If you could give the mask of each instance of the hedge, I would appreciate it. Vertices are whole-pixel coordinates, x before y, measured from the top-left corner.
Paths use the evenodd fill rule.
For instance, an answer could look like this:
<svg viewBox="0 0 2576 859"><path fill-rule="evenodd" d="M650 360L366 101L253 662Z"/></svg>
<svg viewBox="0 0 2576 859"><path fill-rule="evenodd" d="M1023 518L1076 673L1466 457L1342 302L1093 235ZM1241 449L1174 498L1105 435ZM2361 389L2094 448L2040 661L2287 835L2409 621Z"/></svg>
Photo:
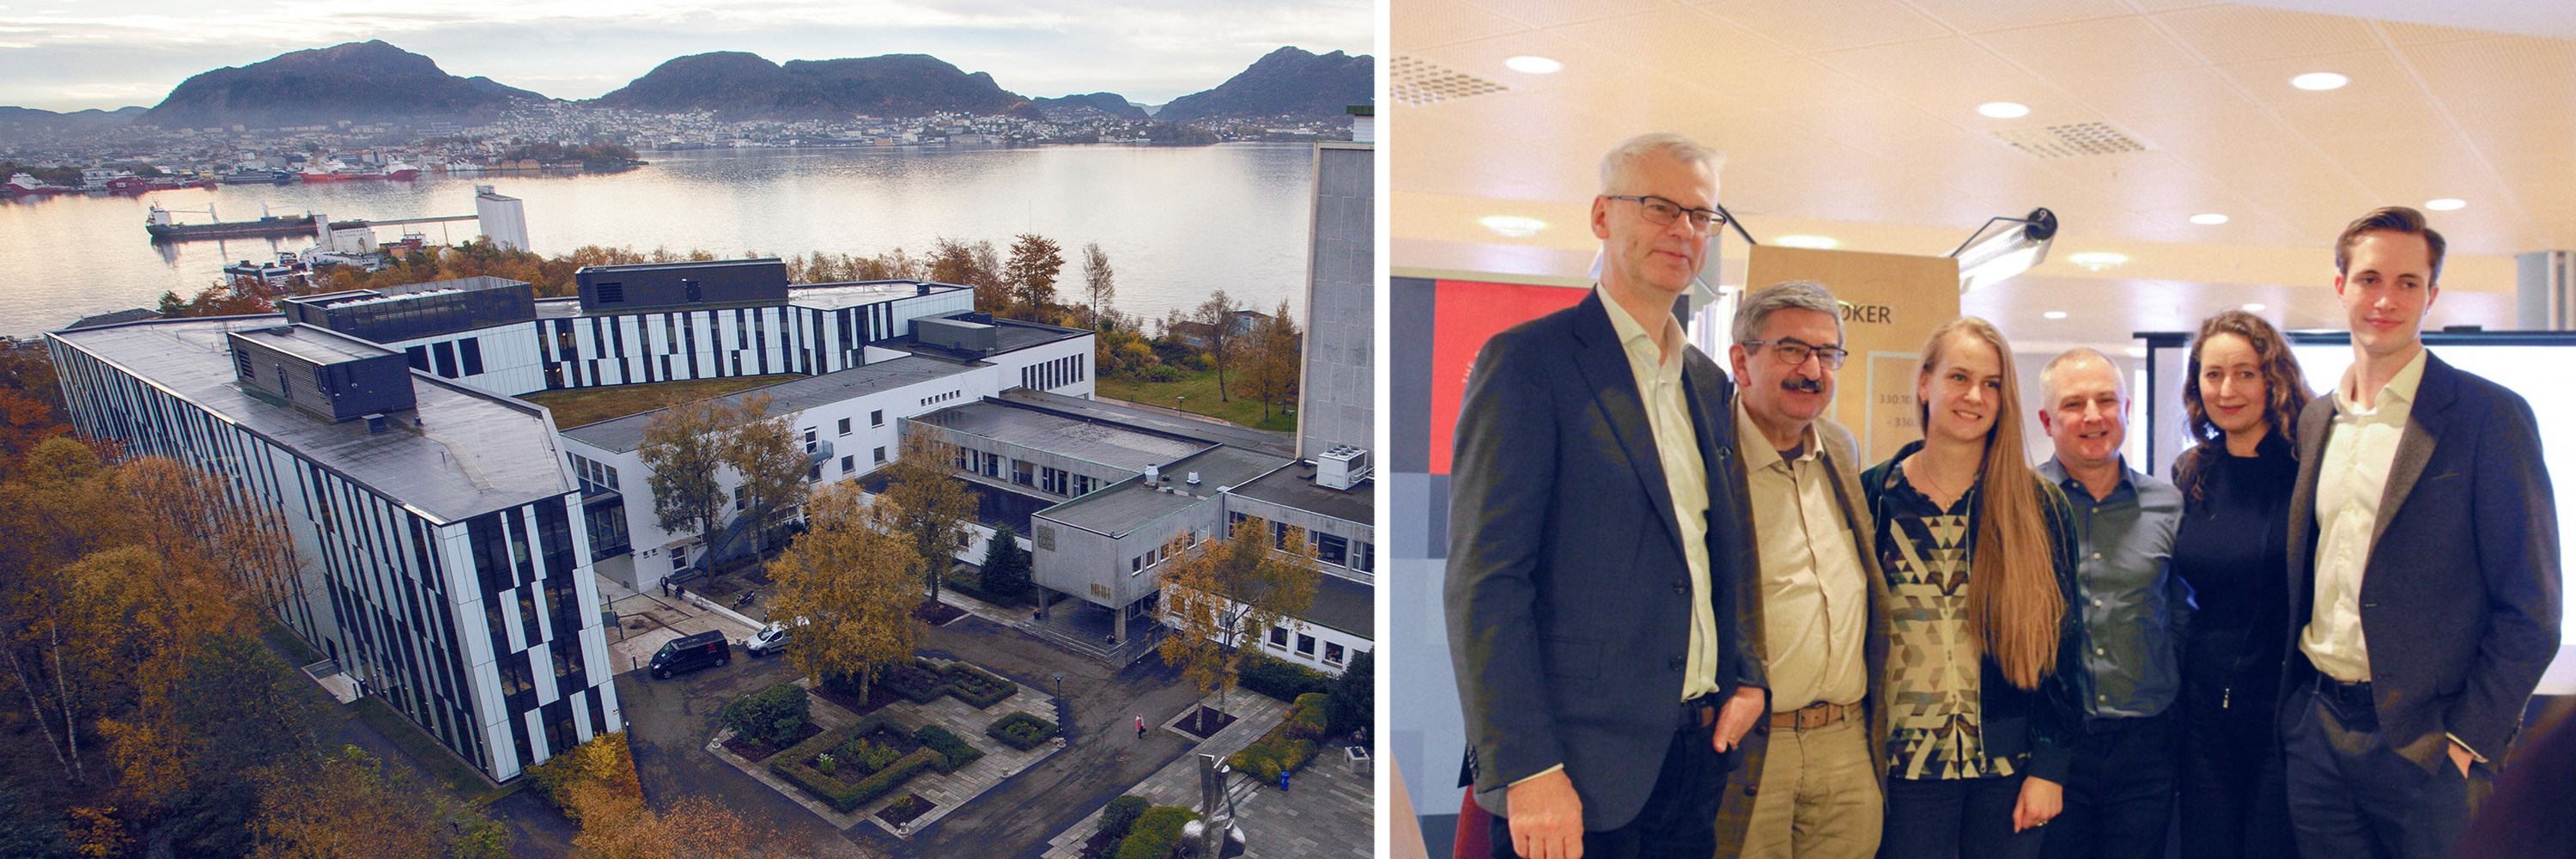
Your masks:
<svg viewBox="0 0 2576 859"><path fill-rule="evenodd" d="M1329 691L1331 680L1329 675L1255 652L1244 655L1238 671L1238 685L1245 689L1269 696L1282 702L1293 703L1299 695Z"/></svg>
<svg viewBox="0 0 2576 859"><path fill-rule="evenodd" d="M939 769L944 773L951 773L981 758L985 754L943 727L935 724L921 726L915 733L915 737L926 747L939 752L943 757Z"/></svg>
<svg viewBox="0 0 2576 859"><path fill-rule="evenodd" d="M1227 758L1228 764L1237 770L1256 775L1264 784L1275 783L1281 772L1295 772L1312 759L1317 745L1315 741L1325 730L1326 713L1330 705L1329 696L1321 693L1308 693L1297 698L1288 717L1258 740Z"/></svg>
<svg viewBox="0 0 2576 859"><path fill-rule="evenodd" d="M1129 794L1111 800L1103 810L1099 825L1099 832L1108 835L1111 840L1123 841L1140 815L1149 808L1150 802L1141 796Z"/></svg>
<svg viewBox="0 0 2576 859"><path fill-rule="evenodd" d="M886 670L878 680L879 684L896 691L917 704L929 704L948 690L945 679L936 666L925 660L916 660L912 664L895 666Z"/></svg>
<svg viewBox="0 0 2576 859"><path fill-rule="evenodd" d="M1115 854L1115 859L1166 859L1180 842L1183 827L1187 822L1199 819L1198 814L1185 808L1170 806L1158 806L1145 810L1136 820Z"/></svg>
<svg viewBox="0 0 2576 859"><path fill-rule="evenodd" d="M943 753L927 745L903 756L887 767L853 784L839 781L812 768L805 761L823 752L835 749L886 724L888 717L880 713L863 718L855 724L821 733L773 757L768 765L774 773L829 804L839 812L848 813L898 785L924 767L934 767L944 761Z"/></svg>
<svg viewBox="0 0 2576 859"><path fill-rule="evenodd" d="M724 723L746 738L774 747L790 742L810 718L810 703L805 689L791 681L774 685L760 692L738 697L724 708L722 718Z"/></svg>
<svg viewBox="0 0 2576 859"><path fill-rule="evenodd" d="M986 733L1019 750L1031 749L1055 736L1058 729L1054 722L1023 712L1013 712L998 719L988 727Z"/></svg>
<svg viewBox="0 0 2576 859"><path fill-rule="evenodd" d="M1005 680L967 664L959 663L946 666L941 672L947 684L947 691L959 699L979 709L985 709L1010 697L1018 692L1019 688L1016 683Z"/></svg>

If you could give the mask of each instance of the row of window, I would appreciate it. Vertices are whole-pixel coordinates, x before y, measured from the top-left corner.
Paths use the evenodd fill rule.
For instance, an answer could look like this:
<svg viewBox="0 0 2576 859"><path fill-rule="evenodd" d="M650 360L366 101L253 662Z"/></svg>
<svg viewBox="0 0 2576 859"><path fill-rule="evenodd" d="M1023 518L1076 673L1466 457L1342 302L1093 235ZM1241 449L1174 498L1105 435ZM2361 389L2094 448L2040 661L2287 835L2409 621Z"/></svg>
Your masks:
<svg viewBox="0 0 2576 859"><path fill-rule="evenodd" d="M1307 659L1314 659L1318 641L1315 636L1297 632L1295 636L1296 644L1293 653ZM1346 650L1341 643L1324 642L1322 661L1326 664L1339 666L1346 662ZM1287 652L1290 632L1286 627L1273 626L1267 642L1271 648Z"/></svg>
<svg viewBox="0 0 2576 859"><path fill-rule="evenodd" d="M567 453L574 474L584 495L619 491L618 473L615 468L579 455Z"/></svg>
<svg viewBox="0 0 2576 859"><path fill-rule="evenodd" d="M884 410L875 410L870 413L869 426L873 428L880 428L884 426ZM846 436L852 434L852 418L840 418L837 425L837 431L839 435Z"/></svg>
<svg viewBox="0 0 2576 859"><path fill-rule="evenodd" d="M442 378L455 379L463 375L478 375L486 372L478 337L467 337L454 341L442 341L430 344L406 347L405 351L410 366L415 369L434 372Z"/></svg>
<svg viewBox="0 0 2576 859"><path fill-rule="evenodd" d="M1374 572L1374 548L1372 543L1308 529L1306 539L1318 562L1341 566L1360 572ZM1290 526L1283 522L1271 522L1270 526L1275 549L1286 550ZM1241 512L1230 512L1229 527L1239 524L1251 517Z"/></svg>
<svg viewBox="0 0 2576 859"><path fill-rule="evenodd" d="M1077 354L1034 364L1023 368L1021 386L1027 388L1048 390L1082 381L1088 373L1083 360L1088 356Z"/></svg>
<svg viewBox="0 0 2576 859"><path fill-rule="evenodd" d="M840 458L839 464L840 474L844 476L852 475L855 471L855 455L845 455ZM878 446L873 449L873 465L882 465L888 461L887 446ZM809 474L810 478L820 480L820 467L818 463Z"/></svg>
<svg viewBox="0 0 2576 859"><path fill-rule="evenodd" d="M951 401L962 397L963 390L955 390L945 393L922 398L919 405L928 406Z"/></svg>

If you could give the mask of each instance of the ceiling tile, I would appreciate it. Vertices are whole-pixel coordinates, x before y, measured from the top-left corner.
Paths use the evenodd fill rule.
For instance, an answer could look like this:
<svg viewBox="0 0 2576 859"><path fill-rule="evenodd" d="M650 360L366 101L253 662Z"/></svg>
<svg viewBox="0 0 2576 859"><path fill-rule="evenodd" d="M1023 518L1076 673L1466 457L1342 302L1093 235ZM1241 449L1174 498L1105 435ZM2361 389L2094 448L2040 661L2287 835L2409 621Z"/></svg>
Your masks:
<svg viewBox="0 0 2576 859"><path fill-rule="evenodd" d="M1788 53L1778 45L1750 31L1694 9L1674 8L1557 27L1554 32L1593 49L1627 56L1652 73L1674 75L1699 73L1716 66L1781 58Z"/></svg>
<svg viewBox="0 0 2576 859"><path fill-rule="evenodd" d="M2398 49L2398 57L2419 74L2433 96L2451 116L2469 125L2503 121L2520 122L2539 116L2576 120L2576 42L2517 36L2504 36L2467 41L2411 46Z"/></svg>
<svg viewBox="0 0 2576 859"><path fill-rule="evenodd" d="M2062 78L2051 82L2069 94L2118 122L2125 123L2136 119L2176 114L2200 114L2249 107L2253 104L2233 82L2204 65L2094 77Z"/></svg>
<svg viewBox="0 0 2576 859"><path fill-rule="evenodd" d="M2260 105L2303 127L2319 123L2338 125L2373 122L2438 121L2421 85L2386 48L2282 60L2269 60L2219 65L2218 71L2242 87ZM2328 91L2305 91L2292 86L2289 81L2299 74L2324 71L2345 74L2351 81L2344 87Z"/></svg>
<svg viewBox="0 0 2576 859"><path fill-rule="evenodd" d="M2025 0L2021 2L1999 3L1992 0L1907 0L1912 7L1962 33L1976 33L2131 15L2135 13L2119 0Z"/></svg>
<svg viewBox="0 0 2576 859"><path fill-rule="evenodd" d="M1399 52L1461 72L1498 83L1517 92L1535 92L1581 85L1586 82L1633 75L1645 70L1620 54L1594 49L1547 30L1526 30L1505 35ZM1503 64L1506 59L1523 54L1550 57L1564 63L1564 70L1553 74L1527 74L1507 69Z"/></svg>
<svg viewBox="0 0 2576 859"><path fill-rule="evenodd" d="M2051 86L1965 37L1947 37L1817 54L1814 59L1861 82L1944 119L1966 126L2012 123L2089 121L2098 117ZM2019 120L1993 120L1975 113L1978 105L1996 101L2019 102L2032 109L2032 116ZM1941 74L1925 74L1924 69L1942 69Z"/></svg>
<svg viewBox="0 0 2576 859"><path fill-rule="evenodd" d="M1824 3L1797 0L1714 0L1701 8L1803 54L1949 35L1952 30L1893 0L1858 0Z"/></svg>
<svg viewBox="0 0 2576 859"><path fill-rule="evenodd" d="M1975 39L2008 60L2043 78L2060 79L2109 76L2201 66L2200 60L2182 48L2140 15L1979 34Z"/></svg>
<svg viewBox="0 0 2576 859"><path fill-rule="evenodd" d="M2209 62L2219 64L2281 59L2382 48L2380 38L2363 19L2246 6L2224 5L2155 14L2154 19Z"/></svg>
<svg viewBox="0 0 2576 859"><path fill-rule="evenodd" d="M1513 20L1459 0L1406 0L1389 4L1390 43L1394 52L1402 53L1432 47L1489 38L1530 29L1530 25Z"/></svg>
<svg viewBox="0 0 2576 859"><path fill-rule="evenodd" d="M2382 21L2377 24L2390 43L2401 46L2480 39L2497 35L2486 31L2392 21Z"/></svg>
<svg viewBox="0 0 2576 859"><path fill-rule="evenodd" d="M1677 5L1676 0L1585 0L1581 2L1560 2L1556 0L1468 0L1476 5L1504 16L1536 26L1543 27L1645 12Z"/></svg>

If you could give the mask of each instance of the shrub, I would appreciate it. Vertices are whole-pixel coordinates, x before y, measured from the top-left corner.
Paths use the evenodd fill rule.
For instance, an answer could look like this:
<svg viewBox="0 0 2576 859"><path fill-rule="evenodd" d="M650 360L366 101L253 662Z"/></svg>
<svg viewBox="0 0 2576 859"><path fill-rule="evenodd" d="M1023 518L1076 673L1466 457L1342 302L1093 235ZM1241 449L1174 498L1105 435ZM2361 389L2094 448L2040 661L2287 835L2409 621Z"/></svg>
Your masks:
<svg viewBox="0 0 2576 859"><path fill-rule="evenodd" d="M898 785L923 768L932 766L940 757L937 752L924 748L903 756L855 783L844 782L804 762L826 753L883 724L882 717L872 717L859 724L824 732L772 758L769 766L774 773L825 802L840 812L847 813Z"/></svg>
<svg viewBox="0 0 2576 859"><path fill-rule="evenodd" d="M927 704L937 699L946 690L943 678L936 667L925 661L917 660L910 664L891 667L882 673L878 682L886 687L894 690L916 703Z"/></svg>
<svg viewBox="0 0 2576 859"><path fill-rule="evenodd" d="M1025 750L1033 748L1057 734L1057 726L1052 722L1024 712L1013 712L998 719L987 728L987 733L1016 749Z"/></svg>
<svg viewBox="0 0 2576 859"><path fill-rule="evenodd" d="M1331 700L1327 708L1327 736L1349 736L1372 723L1374 706L1373 655L1372 651L1360 651L1352 656L1343 673L1334 679L1330 692Z"/></svg>
<svg viewBox="0 0 2576 859"><path fill-rule="evenodd" d="M1292 705L1290 713L1282 722L1288 736L1304 739L1311 739L1321 736L1326 726L1329 694L1317 692L1298 695Z"/></svg>
<svg viewBox="0 0 2576 859"><path fill-rule="evenodd" d="M915 736L924 746L940 753L943 761L939 768L945 773L951 773L981 758L984 753L939 725L934 724L923 726L915 732Z"/></svg>
<svg viewBox="0 0 2576 859"><path fill-rule="evenodd" d="M1263 784L1275 783L1281 768L1274 749L1266 743L1257 743L1234 753L1227 758L1228 764L1238 771L1253 775Z"/></svg>
<svg viewBox="0 0 2576 859"><path fill-rule="evenodd" d="M966 664L952 664L942 670L942 675L948 685L949 693L961 700L981 710L1017 694L1019 686Z"/></svg>
<svg viewBox="0 0 2576 859"><path fill-rule="evenodd" d="M1300 694L1329 691L1331 678L1323 673L1258 653L1248 653L1243 657L1238 676L1238 684L1243 688L1292 704Z"/></svg>
<svg viewBox="0 0 2576 859"><path fill-rule="evenodd" d="M900 751L891 747L871 742L863 737L855 738L835 749L834 756L860 766L863 773L880 772L903 755Z"/></svg>
<svg viewBox="0 0 2576 859"><path fill-rule="evenodd" d="M722 716L723 722L744 737L775 747L791 744L810 718L810 703L806 691L794 682L776 684L760 692L739 697L725 706Z"/></svg>
<svg viewBox="0 0 2576 859"><path fill-rule="evenodd" d="M1115 855L1115 859L1166 859L1180 841L1182 828L1187 822L1199 819L1198 814L1185 808L1170 806L1158 806L1146 810L1137 818Z"/></svg>
<svg viewBox="0 0 2576 859"><path fill-rule="evenodd" d="M1130 794L1113 799L1103 810L1099 825L1099 832L1108 835L1111 840L1122 840L1128 835L1137 819L1151 804L1143 797Z"/></svg>
<svg viewBox="0 0 2576 859"><path fill-rule="evenodd" d="M623 731L595 735L593 739L527 768L525 772L538 792L561 810L570 811L569 797L571 788L580 784L597 782L605 785L621 796L641 797L640 785Z"/></svg>

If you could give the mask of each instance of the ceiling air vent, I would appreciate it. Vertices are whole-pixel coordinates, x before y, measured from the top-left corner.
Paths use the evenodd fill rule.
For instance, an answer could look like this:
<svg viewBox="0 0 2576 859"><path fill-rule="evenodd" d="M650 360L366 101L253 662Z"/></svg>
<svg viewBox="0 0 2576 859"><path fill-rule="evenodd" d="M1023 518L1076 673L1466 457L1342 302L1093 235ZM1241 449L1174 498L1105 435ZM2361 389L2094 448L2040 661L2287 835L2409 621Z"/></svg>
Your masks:
<svg viewBox="0 0 2576 859"><path fill-rule="evenodd" d="M2063 158L2147 151L2148 147L2114 126L2101 122L2085 122L2032 129L1994 132L1997 138L2024 152L2040 158Z"/></svg>
<svg viewBox="0 0 2576 859"><path fill-rule="evenodd" d="M1509 87L1408 56L1398 55L1393 57L1391 64L1393 74L1390 86L1391 95L1395 101L1413 105L1423 105L1493 93L1506 92Z"/></svg>

